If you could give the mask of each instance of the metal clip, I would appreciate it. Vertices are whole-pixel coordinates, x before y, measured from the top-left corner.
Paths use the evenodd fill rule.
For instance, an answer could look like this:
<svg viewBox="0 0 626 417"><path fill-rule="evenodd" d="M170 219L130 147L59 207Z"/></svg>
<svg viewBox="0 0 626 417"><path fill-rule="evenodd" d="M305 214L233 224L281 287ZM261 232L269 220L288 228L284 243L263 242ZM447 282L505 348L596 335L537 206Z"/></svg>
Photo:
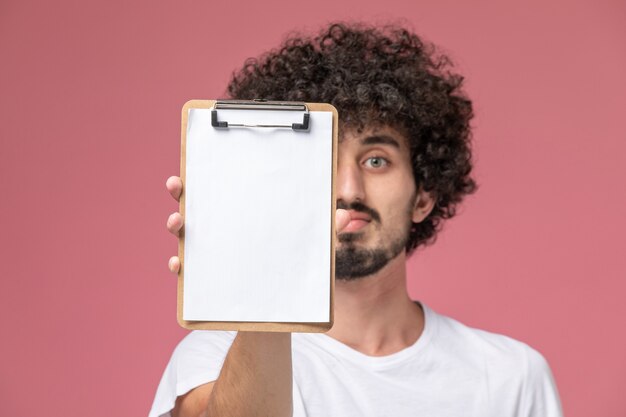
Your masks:
<svg viewBox="0 0 626 417"><path fill-rule="evenodd" d="M242 127L249 128L290 128L296 131L309 131L310 115L309 110L306 104L302 102L274 101L270 101L259 99L253 100L217 100L211 112L211 123L214 128ZM282 124L271 125L269 124L255 124L233 123L218 120L218 109L241 110L269 110L292 111L304 111L302 123Z"/></svg>

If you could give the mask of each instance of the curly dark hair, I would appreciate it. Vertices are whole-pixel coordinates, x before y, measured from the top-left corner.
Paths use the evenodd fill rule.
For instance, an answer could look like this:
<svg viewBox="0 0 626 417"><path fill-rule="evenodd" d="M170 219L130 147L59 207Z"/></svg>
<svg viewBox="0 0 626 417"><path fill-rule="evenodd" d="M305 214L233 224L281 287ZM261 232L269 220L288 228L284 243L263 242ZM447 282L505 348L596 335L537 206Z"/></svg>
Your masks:
<svg viewBox="0 0 626 417"><path fill-rule="evenodd" d="M273 50L258 58L249 58L241 70L234 73L227 92L234 99L250 99L285 100L332 103L338 110L341 129L347 127L362 130L366 127L388 125L405 134L409 139L415 184L436 198L435 207L424 221L412 225L406 249L409 254L420 245L433 243L442 220L454 217L457 206L465 195L475 191L476 183L471 177L470 121L473 116L472 103L460 89L464 78L450 71L452 64L447 57L406 29L396 26L374 27L361 24L333 23L316 36L290 36L279 49Z"/></svg>

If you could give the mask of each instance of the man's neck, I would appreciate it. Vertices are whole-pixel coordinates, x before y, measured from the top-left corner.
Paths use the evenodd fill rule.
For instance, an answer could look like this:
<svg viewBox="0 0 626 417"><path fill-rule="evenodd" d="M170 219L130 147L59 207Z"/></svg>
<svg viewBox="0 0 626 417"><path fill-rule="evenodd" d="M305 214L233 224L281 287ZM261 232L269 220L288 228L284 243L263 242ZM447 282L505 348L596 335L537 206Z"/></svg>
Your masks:
<svg viewBox="0 0 626 417"><path fill-rule="evenodd" d="M403 251L380 271L374 275L350 281L336 280L334 302L334 324L328 335L362 353L372 356L383 356L397 352L413 344L420 337L424 324L423 311L409 297L406 286L406 258Z"/></svg>

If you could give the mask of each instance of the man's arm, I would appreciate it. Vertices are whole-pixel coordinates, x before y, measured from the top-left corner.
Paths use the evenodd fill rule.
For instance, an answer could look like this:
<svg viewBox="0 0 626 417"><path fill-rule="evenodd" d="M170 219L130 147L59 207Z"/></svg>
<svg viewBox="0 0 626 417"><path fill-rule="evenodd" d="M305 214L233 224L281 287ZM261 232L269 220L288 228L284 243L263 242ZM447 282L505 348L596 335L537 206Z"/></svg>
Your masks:
<svg viewBox="0 0 626 417"><path fill-rule="evenodd" d="M291 333L249 332L239 332L229 350L217 380L197 387L177 399L172 415L176 417L224 416L247 417L257 415L283 417L290 417L292 413L292 373L291 350ZM182 180L178 177L170 177L166 183L166 187L174 199L179 201L182 190ZM172 213L167 222L167 229L177 237L184 223L179 213ZM176 257L172 257L169 262L169 268L174 273L178 273L181 261Z"/></svg>
<svg viewBox="0 0 626 417"><path fill-rule="evenodd" d="M292 416L293 401L292 392L292 370L291 333L253 332L239 332L229 350L217 380L197 387L178 399L172 412L173 417L214 417L223 416L236 417L263 416L288 417ZM177 237L184 223L179 213L172 213L167 222L167 229ZM179 177L170 177L167 181L166 186L171 195L178 201L182 191L182 182ZM349 212L337 209L336 220L337 231L343 229L350 221ZM178 273L181 261L175 256L169 260L169 268L174 273Z"/></svg>
<svg viewBox="0 0 626 417"><path fill-rule="evenodd" d="M265 416L290 417L292 413L292 372L291 349L291 333L239 332L229 351L217 381L199 386L177 400L176 405L172 413L173 417L254 416L258 415Z"/></svg>

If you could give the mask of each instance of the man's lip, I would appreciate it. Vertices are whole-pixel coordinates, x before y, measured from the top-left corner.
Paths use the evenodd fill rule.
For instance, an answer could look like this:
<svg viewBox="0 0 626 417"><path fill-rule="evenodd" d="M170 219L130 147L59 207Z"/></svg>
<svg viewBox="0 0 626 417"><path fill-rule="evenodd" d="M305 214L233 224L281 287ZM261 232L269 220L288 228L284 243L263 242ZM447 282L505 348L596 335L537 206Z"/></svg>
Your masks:
<svg viewBox="0 0 626 417"><path fill-rule="evenodd" d="M369 222L361 219L352 219L344 229L342 229L342 233L350 233L358 231L363 228L369 224Z"/></svg>
<svg viewBox="0 0 626 417"><path fill-rule="evenodd" d="M352 210L349 210L349 212L351 219L344 229L342 229L342 233L348 233L355 232L363 228L368 225L371 221L371 217L365 213Z"/></svg>
<svg viewBox="0 0 626 417"><path fill-rule="evenodd" d="M351 220L360 220L368 222L370 222L372 217L365 213L357 211L352 210L348 210L349 214L350 214Z"/></svg>

